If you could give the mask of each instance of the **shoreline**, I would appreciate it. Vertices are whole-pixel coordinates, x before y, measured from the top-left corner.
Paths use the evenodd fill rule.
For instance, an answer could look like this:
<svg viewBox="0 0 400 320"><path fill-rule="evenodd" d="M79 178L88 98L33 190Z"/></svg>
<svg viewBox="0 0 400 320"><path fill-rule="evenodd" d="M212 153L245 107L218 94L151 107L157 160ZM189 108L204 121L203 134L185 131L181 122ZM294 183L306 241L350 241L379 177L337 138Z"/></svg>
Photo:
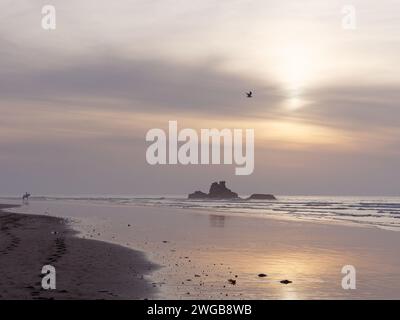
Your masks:
<svg viewBox="0 0 400 320"><path fill-rule="evenodd" d="M67 224L65 219L56 217L7 212L2 210L20 207L17 205L0 205L0 255L2 263L0 265L0 299L6 300L55 299L87 299L91 300L104 299L151 299L157 290L144 278L159 267L148 260L144 253L103 241L81 238L76 236L76 232ZM41 270L44 265L53 265L56 269L56 290L44 290L41 286Z"/></svg>
<svg viewBox="0 0 400 320"><path fill-rule="evenodd" d="M164 207L128 206L113 204L49 201L34 201L19 210L30 215L44 213L46 217L52 216L66 219L81 239L100 240L102 244L112 244L144 253L153 263L163 267L148 275L154 290L153 299L241 299L398 299L400 295L400 259L397 246L400 234L379 228L316 222L312 221L264 219L225 214L212 210L182 209ZM357 270L357 290L345 290L341 287L342 269L346 265L354 265ZM293 282L287 285L282 283L286 279ZM267 274L264 279L257 276L262 273ZM233 286L229 279L237 281Z"/></svg>
<svg viewBox="0 0 400 320"><path fill-rule="evenodd" d="M280 197L275 201L257 201L253 202L233 201L195 200L189 200L185 198L166 197L156 196L130 198L125 196L117 197L80 197L52 198L42 197L32 198L32 202L47 202L82 203L103 206L157 207L161 209L165 207L187 210L210 211L221 214L249 217L269 218L277 220L310 222L365 227L370 226L392 231L400 231L400 221L397 214L400 214L400 197L374 197L370 199L366 197L359 198L347 197L322 198L318 196L308 196L300 199L292 196ZM12 201L20 204L19 199L4 198L4 201Z"/></svg>

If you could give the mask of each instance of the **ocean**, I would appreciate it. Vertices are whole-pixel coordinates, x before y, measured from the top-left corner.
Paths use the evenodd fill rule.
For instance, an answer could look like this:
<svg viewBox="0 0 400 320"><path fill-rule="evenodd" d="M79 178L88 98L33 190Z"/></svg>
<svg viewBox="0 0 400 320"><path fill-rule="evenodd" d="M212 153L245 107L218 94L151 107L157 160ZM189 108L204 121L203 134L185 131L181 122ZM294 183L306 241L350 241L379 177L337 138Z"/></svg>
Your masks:
<svg viewBox="0 0 400 320"><path fill-rule="evenodd" d="M330 223L352 224L362 226L372 226L396 231L400 231L400 197L355 197L321 196L277 196L277 201L243 200L214 200L210 201L198 200L190 200L183 196L127 196L40 196L32 197L30 201L51 202L61 201L65 202L103 204L127 206L166 207L186 209L205 209L228 214L250 217L312 221ZM3 201L10 200L15 201L18 199L11 197L2 197Z"/></svg>

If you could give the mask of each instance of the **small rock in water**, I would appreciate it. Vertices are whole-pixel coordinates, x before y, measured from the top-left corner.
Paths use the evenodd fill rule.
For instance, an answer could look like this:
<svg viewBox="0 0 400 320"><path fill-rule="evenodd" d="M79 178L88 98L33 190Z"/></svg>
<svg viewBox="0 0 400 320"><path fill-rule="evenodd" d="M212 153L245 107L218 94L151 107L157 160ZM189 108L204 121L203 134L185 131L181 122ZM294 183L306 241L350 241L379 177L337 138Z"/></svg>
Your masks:
<svg viewBox="0 0 400 320"><path fill-rule="evenodd" d="M267 277L267 275L263 273L261 273L257 275L259 276L257 277Z"/></svg>
<svg viewBox="0 0 400 320"><path fill-rule="evenodd" d="M286 284L288 284L292 283L292 281L286 279L281 281L280 282L280 283L288 285Z"/></svg>

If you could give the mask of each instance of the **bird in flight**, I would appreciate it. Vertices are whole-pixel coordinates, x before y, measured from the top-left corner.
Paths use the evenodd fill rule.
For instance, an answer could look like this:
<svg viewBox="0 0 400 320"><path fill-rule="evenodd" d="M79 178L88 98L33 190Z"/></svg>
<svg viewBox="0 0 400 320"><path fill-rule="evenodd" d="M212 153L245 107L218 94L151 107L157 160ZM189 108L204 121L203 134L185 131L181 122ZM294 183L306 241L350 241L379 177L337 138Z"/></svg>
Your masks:
<svg viewBox="0 0 400 320"><path fill-rule="evenodd" d="M247 92L246 91L247 98L252 98L253 96L253 92L251 91Z"/></svg>

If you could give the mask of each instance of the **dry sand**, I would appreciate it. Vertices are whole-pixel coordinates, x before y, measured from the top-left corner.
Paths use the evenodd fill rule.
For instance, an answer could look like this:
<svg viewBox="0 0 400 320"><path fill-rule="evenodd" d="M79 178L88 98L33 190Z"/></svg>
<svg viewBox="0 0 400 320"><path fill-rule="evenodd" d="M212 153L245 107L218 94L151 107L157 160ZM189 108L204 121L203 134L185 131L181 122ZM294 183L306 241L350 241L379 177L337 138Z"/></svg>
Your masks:
<svg viewBox="0 0 400 320"><path fill-rule="evenodd" d="M151 298L156 290L143 278L147 274L158 267L149 262L141 252L96 240L80 239L74 236L74 232L67 226L64 219L53 217L18 214L2 212L2 209L13 207L0 204L0 299L138 299ZM43 290L41 286L41 270L43 266L48 264L56 267L56 280L57 288L53 290Z"/></svg>

